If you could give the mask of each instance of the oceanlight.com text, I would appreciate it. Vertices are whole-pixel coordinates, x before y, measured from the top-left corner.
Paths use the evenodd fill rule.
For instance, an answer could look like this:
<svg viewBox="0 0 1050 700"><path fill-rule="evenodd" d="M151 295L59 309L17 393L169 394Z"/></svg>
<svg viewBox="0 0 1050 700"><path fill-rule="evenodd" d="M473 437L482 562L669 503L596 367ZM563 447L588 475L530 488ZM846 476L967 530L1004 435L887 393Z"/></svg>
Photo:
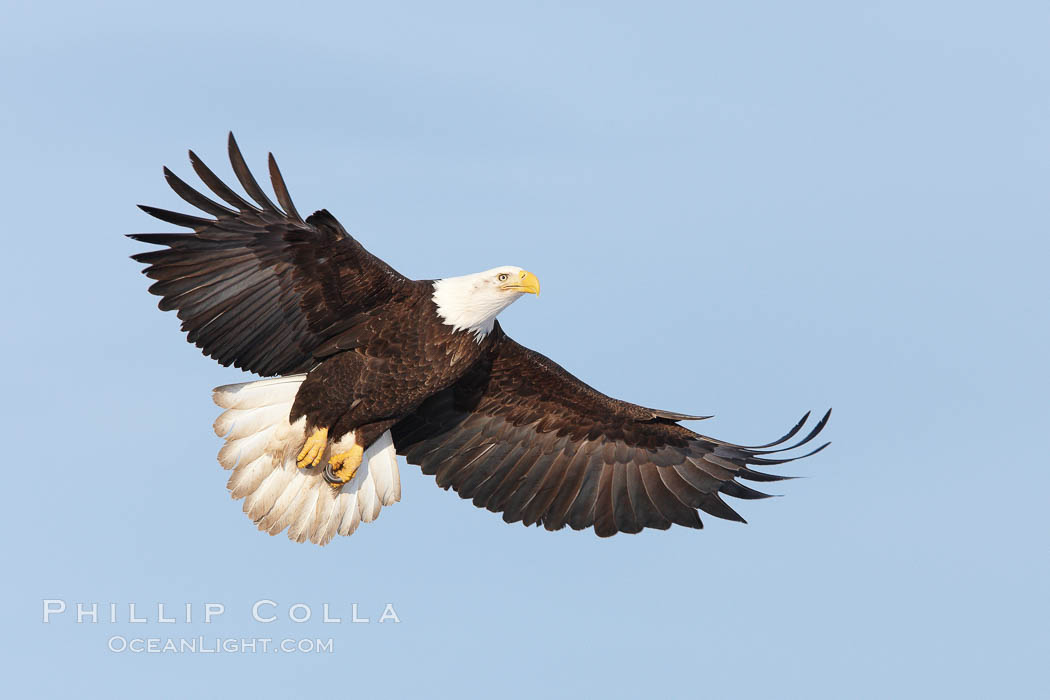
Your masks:
<svg viewBox="0 0 1050 700"><path fill-rule="evenodd" d="M229 638L200 636L196 637L128 637L121 635L113 635L107 641L107 647L110 652L124 654L252 654L260 653L307 654L334 653L334 639L290 638L277 639L269 638Z"/></svg>

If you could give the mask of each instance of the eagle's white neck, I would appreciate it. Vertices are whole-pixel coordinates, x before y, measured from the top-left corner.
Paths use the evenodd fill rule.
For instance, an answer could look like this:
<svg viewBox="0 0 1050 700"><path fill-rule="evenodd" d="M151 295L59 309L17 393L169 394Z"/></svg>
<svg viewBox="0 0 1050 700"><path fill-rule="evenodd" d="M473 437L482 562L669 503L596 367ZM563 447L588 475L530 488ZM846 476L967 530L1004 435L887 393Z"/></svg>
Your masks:
<svg viewBox="0 0 1050 700"><path fill-rule="evenodd" d="M492 331L495 319L500 312L520 297L522 293L503 291L493 281L493 270L485 272L438 280L433 283L434 291L432 298L443 323L453 327L453 331L465 331L474 333L478 343Z"/></svg>

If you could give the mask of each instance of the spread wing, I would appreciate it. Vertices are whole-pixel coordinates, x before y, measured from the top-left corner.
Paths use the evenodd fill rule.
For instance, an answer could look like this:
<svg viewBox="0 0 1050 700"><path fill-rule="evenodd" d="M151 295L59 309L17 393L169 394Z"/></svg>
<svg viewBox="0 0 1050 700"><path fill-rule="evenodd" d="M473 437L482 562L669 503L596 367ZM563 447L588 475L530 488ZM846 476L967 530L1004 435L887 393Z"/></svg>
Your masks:
<svg viewBox="0 0 1050 700"><path fill-rule="evenodd" d="M194 171L224 205L200 193L165 168L167 182L180 197L212 218L205 218L142 205L142 210L168 223L191 229L195 233L165 234L132 234L131 238L168 247L131 256L137 261L148 264L143 273L155 281L149 292L161 297L161 310L176 310L189 340L222 364L235 366L264 376L306 371L316 363L312 351L353 323L353 318L396 297L413 283L366 250L324 209L303 220L295 208L273 156L269 155L269 171L279 208L268 197L250 173L231 132L228 153L235 173L251 202L223 183L192 151L188 154Z"/></svg>
<svg viewBox="0 0 1050 700"><path fill-rule="evenodd" d="M544 525L548 530L593 528L598 536L678 525L702 528L698 510L723 519L744 521L719 495L748 499L768 497L736 480L775 481L787 478L750 469L754 465L777 465L800 457L774 459L767 455L806 445L825 427L830 410L799 443L775 450L801 431L809 413L781 439L763 446L743 447L697 434L676 423L693 417L645 408L607 397L588 386L544 356L520 345L502 333L497 324L490 352L462 381L428 399L416 412L396 425L392 432L397 451L435 477L439 486L450 488L479 507L502 513L505 521Z"/></svg>

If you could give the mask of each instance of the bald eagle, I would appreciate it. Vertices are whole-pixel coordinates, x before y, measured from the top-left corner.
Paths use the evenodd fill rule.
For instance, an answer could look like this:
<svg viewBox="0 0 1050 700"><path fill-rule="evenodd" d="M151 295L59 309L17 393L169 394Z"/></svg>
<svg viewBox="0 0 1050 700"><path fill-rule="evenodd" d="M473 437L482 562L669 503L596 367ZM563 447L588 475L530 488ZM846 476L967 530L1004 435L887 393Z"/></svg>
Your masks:
<svg viewBox="0 0 1050 700"><path fill-rule="evenodd" d="M194 232L131 234L132 239L165 247L131 256L143 264L161 309L176 311L188 340L217 362L273 378L216 387L213 400L223 410L213 428L226 441L217 458L230 473L228 488L250 519L271 536L285 530L293 541L326 544L337 534L348 535L401 498L397 454L477 506L502 514L505 522L542 525L548 530L592 528L599 537L679 526L702 528L698 510L719 518L745 522L720 496L754 499L767 496L737 481L768 482L790 478L758 471L753 466L777 465L819 452L826 444L800 457L770 456L810 443L826 425L830 411L796 444L783 446L803 429L808 413L779 440L751 448L700 435L679 424L704 417L648 408L606 397L546 357L515 342L504 333L495 317L518 298L541 291L536 275L512 265L438 280L410 280L370 253L325 209L301 218L271 153L267 164L277 204L259 187L231 134L227 145L233 170L251 202L226 185L190 150L192 169L222 203L200 193L164 167L166 181L179 196L208 217L141 206L151 216Z"/></svg>

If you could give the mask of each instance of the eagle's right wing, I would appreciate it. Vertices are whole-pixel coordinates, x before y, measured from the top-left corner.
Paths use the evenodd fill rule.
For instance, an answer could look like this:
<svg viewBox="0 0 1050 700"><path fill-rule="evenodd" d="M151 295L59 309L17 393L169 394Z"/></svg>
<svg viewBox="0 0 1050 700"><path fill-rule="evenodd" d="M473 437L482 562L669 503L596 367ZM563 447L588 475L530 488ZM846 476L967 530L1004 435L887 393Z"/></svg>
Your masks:
<svg viewBox="0 0 1050 700"><path fill-rule="evenodd" d="M697 417L646 408L604 396L541 354L520 345L502 333L497 323L489 351L461 381L433 396L391 430L396 450L445 488L451 488L480 507L503 514L504 521L544 525L548 530L593 528L600 537L647 528L668 529L672 524L701 528L698 510L723 519L744 520L720 498L724 495L747 499L766 497L736 480L775 481L786 477L755 471L752 466L777 465L794 459L770 455L803 446L815 438L827 423L830 411L795 445L780 447L800 431L809 413L781 439L761 446L745 447L698 434L677 423Z"/></svg>
<svg viewBox="0 0 1050 700"><path fill-rule="evenodd" d="M134 239L168 247L131 256L137 261L148 264L143 273L156 281L148 291L161 297L161 310L176 310L188 340L225 366L232 365L265 376L306 371L316 363L313 351L352 324L354 317L391 300L415 284L363 248L325 209L303 220L295 208L271 153L268 165L279 208L265 194L248 169L231 132L229 139L229 155L235 174L254 204L225 185L191 150L189 157L198 176L228 207L202 195L165 168L167 181L180 198L215 218L203 218L142 205L142 209L160 220L195 231L187 234L131 234Z"/></svg>

